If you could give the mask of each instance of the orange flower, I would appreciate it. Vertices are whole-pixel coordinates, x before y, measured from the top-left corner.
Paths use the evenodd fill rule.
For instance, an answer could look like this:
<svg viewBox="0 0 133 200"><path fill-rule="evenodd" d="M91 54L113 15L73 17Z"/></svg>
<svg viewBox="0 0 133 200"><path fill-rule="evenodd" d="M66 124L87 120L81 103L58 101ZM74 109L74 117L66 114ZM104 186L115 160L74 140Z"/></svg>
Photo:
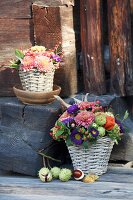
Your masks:
<svg viewBox="0 0 133 200"><path fill-rule="evenodd" d="M109 116L107 116L106 119L106 125L105 123L104 127L106 130L111 130L115 125L115 119L113 117Z"/></svg>

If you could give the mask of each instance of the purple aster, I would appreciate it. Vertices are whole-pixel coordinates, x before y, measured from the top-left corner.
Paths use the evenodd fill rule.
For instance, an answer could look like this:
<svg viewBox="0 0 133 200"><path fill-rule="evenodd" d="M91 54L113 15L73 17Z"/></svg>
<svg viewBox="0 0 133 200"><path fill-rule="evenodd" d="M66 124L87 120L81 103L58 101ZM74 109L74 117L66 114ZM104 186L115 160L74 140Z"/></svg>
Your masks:
<svg viewBox="0 0 133 200"><path fill-rule="evenodd" d="M115 118L115 122L119 125L120 129L121 134L122 133L125 133L125 130L124 130L122 125L120 121L119 120Z"/></svg>
<svg viewBox="0 0 133 200"><path fill-rule="evenodd" d="M68 122L69 123L74 119L70 118L69 118L62 120L63 124L64 122L67 127Z"/></svg>
<svg viewBox="0 0 133 200"><path fill-rule="evenodd" d="M76 113L79 109L77 105L75 104L71 106L67 109L67 112L70 114Z"/></svg>
<svg viewBox="0 0 133 200"><path fill-rule="evenodd" d="M54 54L53 54L49 57L51 58L56 62L61 62L61 59L58 55Z"/></svg>
<svg viewBox="0 0 133 200"><path fill-rule="evenodd" d="M81 132L80 134L75 128L71 133L71 140L77 145L81 145L83 141L82 140L83 136Z"/></svg>
<svg viewBox="0 0 133 200"><path fill-rule="evenodd" d="M91 133L93 137L97 137L99 135L99 131L97 129L93 128L91 128L90 133Z"/></svg>

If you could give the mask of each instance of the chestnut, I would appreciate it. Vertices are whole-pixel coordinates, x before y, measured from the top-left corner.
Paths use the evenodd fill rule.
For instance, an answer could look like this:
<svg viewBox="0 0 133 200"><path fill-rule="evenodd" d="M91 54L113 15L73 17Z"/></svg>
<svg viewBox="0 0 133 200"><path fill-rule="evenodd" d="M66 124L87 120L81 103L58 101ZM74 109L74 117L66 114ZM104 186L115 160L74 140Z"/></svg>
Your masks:
<svg viewBox="0 0 133 200"><path fill-rule="evenodd" d="M75 169L72 173L73 176L75 180L82 180L84 177L84 172L83 174L82 170L78 169Z"/></svg>

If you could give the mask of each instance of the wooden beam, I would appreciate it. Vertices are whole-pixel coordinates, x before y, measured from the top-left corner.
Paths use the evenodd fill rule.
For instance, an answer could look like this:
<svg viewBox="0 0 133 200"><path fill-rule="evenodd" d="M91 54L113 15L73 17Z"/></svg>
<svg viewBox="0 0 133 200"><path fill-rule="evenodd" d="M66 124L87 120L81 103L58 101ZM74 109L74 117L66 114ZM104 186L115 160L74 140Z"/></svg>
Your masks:
<svg viewBox="0 0 133 200"><path fill-rule="evenodd" d="M111 80L111 92L122 96L129 95L133 94L133 70L131 64L131 29L130 8L130 1L128 0L108 0L108 22L109 36L110 56L110 60Z"/></svg>
<svg viewBox="0 0 133 200"><path fill-rule="evenodd" d="M38 45L42 45L46 47L47 49L52 48L50 49L54 48L55 44L59 42L60 40L62 43L62 50L65 52L64 57L64 61L63 65L60 69L56 71L55 78L55 82L56 84L61 86L62 89L61 96L65 97L68 96L75 94L77 91L77 82L76 61L76 56L75 39L75 35L73 27L73 10L72 6L67 7L65 6L57 6L51 7L39 6L35 4L33 4L33 13L34 31L35 43Z"/></svg>
<svg viewBox="0 0 133 200"><path fill-rule="evenodd" d="M103 62L103 54L102 33L102 18L101 13L102 15L101 4L101 0L82 0L80 1L81 7L81 40L82 46L83 66L84 81L85 87L85 91L88 92L95 94L103 94L106 92L105 83L104 73Z"/></svg>

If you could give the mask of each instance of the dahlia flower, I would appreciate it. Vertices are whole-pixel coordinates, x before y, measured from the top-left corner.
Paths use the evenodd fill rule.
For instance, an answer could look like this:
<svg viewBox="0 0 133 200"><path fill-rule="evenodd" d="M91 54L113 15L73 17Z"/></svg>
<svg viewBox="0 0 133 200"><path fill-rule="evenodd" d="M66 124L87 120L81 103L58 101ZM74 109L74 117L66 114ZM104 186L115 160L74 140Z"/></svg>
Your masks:
<svg viewBox="0 0 133 200"><path fill-rule="evenodd" d="M59 43L53 50L52 50L46 51L46 48L43 46L34 46L28 49L21 51L23 50L15 50L15 54L18 60L14 61L11 61L11 65L10 68L13 69L19 69L19 68L25 72L33 69L34 67L36 71L44 72L48 72L59 68L59 65L61 65L61 63L64 52L58 52Z"/></svg>
<svg viewBox="0 0 133 200"><path fill-rule="evenodd" d="M91 102L85 101L87 102L82 102L78 104L79 109L81 110L90 108L93 108L91 107L96 105L96 102Z"/></svg>
<svg viewBox="0 0 133 200"><path fill-rule="evenodd" d="M79 113L78 113L76 117L74 119L76 123L77 126L84 126L85 128L89 128L87 127L91 124L93 124L95 116L94 113L91 113L87 111L83 111Z"/></svg>

